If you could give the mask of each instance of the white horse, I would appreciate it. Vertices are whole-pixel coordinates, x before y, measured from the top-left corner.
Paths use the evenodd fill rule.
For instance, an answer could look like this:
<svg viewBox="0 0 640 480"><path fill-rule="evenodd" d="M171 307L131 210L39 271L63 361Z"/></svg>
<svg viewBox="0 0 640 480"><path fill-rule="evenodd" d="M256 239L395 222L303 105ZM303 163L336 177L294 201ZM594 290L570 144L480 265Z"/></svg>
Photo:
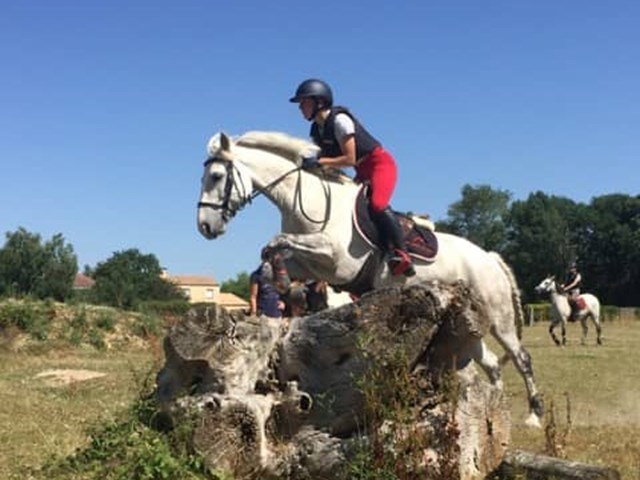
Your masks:
<svg viewBox="0 0 640 480"><path fill-rule="evenodd" d="M524 380L528 395L530 415L525 422L529 425L539 426L543 411L543 402L535 386L530 356L520 342L517 327L521 326L523 317L518 289L512 272L498 254L485 251L463 238L444 233L436 233L440 251L434 262L415 260L417 274L410 278L392 275L384 260L382 252L367 241L353 223L355 203L359 188L350 178L342 175L342 181L327 180L326 176L314 174L300 168L300 156L316 148L308 141L273 132L248 132L234 140L223 133L215 134L209 142L198 206L198 229L205 238L213 239L224 233L227 224L235 214L256 196L262 194L277 206L281 214L281 232L269 245L288 250L287 267L292 277L322 279L347 291L362 293L363 284L369 289L391 284L410 284L426 281L439 281L449 284L462 280L482 301L491 320L490 331L512 359ZM500 362L495 354L489 350L481 339L476 339L470 350L470 355L484 370L495 385L502 386Z"/></svg>
<svg viewBox="0 0 640 480"><path fill-rule="evenodd" d="M551 309L552 316L549 331L552 338L558 346L566 344L566 324L571 314L571 308L569 303L567 294L561 292L555 280L554 276L548 276L543 280L535 288L536 293L541 294L545 293L549 294L552 308ZM584 306L578 310L577 316L580 321L582 328L582 333L581 344L585 346L588 330L587 320L590 318L595 326L597 334L597 344L602 345L600 317L600 303L596 296L586 293L579 296L584 302ZM555 334L554 330L559 323L561 327L562 339L561 342Z"/></svg>

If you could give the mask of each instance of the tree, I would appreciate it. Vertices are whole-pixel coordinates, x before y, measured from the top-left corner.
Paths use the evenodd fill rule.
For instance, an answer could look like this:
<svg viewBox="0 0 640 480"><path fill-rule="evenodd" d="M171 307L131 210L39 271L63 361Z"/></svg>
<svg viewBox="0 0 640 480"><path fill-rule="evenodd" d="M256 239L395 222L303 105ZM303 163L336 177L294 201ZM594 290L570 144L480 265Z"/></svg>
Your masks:
<svg viewBox="0 0 640 480"><path fill-rule="evenodd" d="M48 241L43 244L40 235L31 233L21 226L17 231L6 233L6 243L0 251L0 295L31 295L41 299L52 298L62 302L72 294L73 281L78 270L77 258L72 245L66 243L62 234L56 234Z"/></svg>
<svg viewBox="0 0 640 480"><path fill-rule="evenodd" d="M221 292L232 293L248 301L250 297L250 275L246 272L242 272L237 275L235 279L231 279L223 282L221 286Z"/></svg>
<svg viewBox="0 0 640 480"><path fill-rule="evenodd" d="M600 296L603 303L624 306L635 306L639 305L640 279L640 196L633 197L621 194L612 194L593 198L590 205L591 214L589 223L581 242L581 249L584 266L585 285Z"/></svg>
<svg viewBox="0 0 640 480"><path fill-rule="evenodd" d="M578 259L578 241L585 226L585 219L589 216L586 207L563 197L551 196L539 191L529 195L527 200L513 202L507 219L509 240L505 255L506 259L513 267L525 297L530 300L534 298L533 290L542 278L549 274L563 275L569 262Z"/></svg>
<svg viewBox="0 0 640 480"><path fill-rule="evenodd" d="M176 285L162 278L162 269L158 260L153 254L144 255L136 249L130 249L116 252L104 262L98 263L94 271L95 284L94 289L98 301L121 308L134 309L141 301L183 299L184 297Z"/></svg>
<svg viewBox="0 0 640 480"><path fill-rule="evenodd" d="M462 199L452 204L447 211L447 219L437 223L437 229L465 237L485 250L491 250L502 252L506 246L507 234L504 218L508 214L511 197L511 193L505 190L495 190L487 185L472 186L467 184L462 187Z"/></svg>

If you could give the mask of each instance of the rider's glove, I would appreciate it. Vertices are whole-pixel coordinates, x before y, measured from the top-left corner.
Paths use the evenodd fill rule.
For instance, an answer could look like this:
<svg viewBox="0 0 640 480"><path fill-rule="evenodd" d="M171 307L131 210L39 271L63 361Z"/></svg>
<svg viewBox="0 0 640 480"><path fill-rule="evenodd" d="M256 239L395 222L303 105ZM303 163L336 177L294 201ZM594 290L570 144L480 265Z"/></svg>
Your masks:
<svg viewBox="0 0 640 480"><path fill-rule="evenodd" d="M304 169L312 169L317 167L320 165L319 162L318 154L316 153L310 153L303 156L302 159L301 167Z"/></svg>

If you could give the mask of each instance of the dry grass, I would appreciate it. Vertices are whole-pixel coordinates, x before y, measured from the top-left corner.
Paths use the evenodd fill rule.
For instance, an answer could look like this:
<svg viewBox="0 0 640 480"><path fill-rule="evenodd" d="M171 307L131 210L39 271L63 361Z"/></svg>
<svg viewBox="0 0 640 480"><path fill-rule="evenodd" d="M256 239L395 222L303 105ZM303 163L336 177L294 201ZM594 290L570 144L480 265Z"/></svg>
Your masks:
<svg viewBox="0 0 640 480"><path fill-rule="evenodd" d="M68 455L87 441L86 431L88 427L109 418L127 407L138 392L140 379L150 371L153 363L153 357L149 350L136 349L128 352L98 352L90 348L58 351L44 351L39 354L20 352L0 351L0 479L24 479L23 467L38 465L50 455ZM36 375L48 369L80 369L106 373L104 377L58 386Z"/></svg>
<svg viewBox="0 0 640 480"><path fill-rule="evenodd" d="M580 324L570 324L567 331L568 343L567 347L555 347L547 332L548 324L542 323L524 329L524 343L533 358L536 380L539 390L543 393L547 410L553 407L557 432L558 448L568 459L617 468L624 479L635 480L640 479L640 366L640 321L623 321L605 324L603 328L604 346L595 346L595 333L591 325L586 346L580 346ZM505 387L510 397L514 423L512 447L539 453L549 453L544 431L530 430L523 426L526 410L526 397L523 384L513 365L505 367ZM565 440L561 438L567 429L567 404L569 404L571 425ZM498 347L491 342L491 348L498 352Z"/></svg>
<svg viewBox="0 0 640 480"><path fill-rule="evenodd" d="M0 350L0 478L27 480L22 467L38 465L50 455L66 455L86 443L86 428L108 418L127 407L138 391L141 377L157 368L159 350L134 348L121 351L98 351L89 347L65 348L53 350L11 352ZM589 332L589 346L579 346L579 325L571 324L568 331L569 346L557 348L548 337L546 323L524 329L524 343L533 357L536 379L548 407L553 401L558 432L562 432L566 423L565 394L570 398L572 427L560 449L569 459L615 467L621 472L623 479L640 480L640 322L623 321L604 325L604 346L596 348L594 332ZM505 385L511 400L514 422L512 447L542 453L548 452L544 431L527 429L523 425L526 403L523 383L510 363L505 370ZM104 377L64 386L52 386L35 376L48 369L81 369L107 373ZM499 348L490 342L491 347L498 353Z"/></svg>

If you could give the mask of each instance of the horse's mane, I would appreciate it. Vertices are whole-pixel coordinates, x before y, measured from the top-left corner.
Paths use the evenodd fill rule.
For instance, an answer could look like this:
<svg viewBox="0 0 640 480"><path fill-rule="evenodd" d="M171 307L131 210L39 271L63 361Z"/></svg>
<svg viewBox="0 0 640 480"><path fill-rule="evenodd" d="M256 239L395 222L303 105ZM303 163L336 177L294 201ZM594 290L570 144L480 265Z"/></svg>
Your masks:
<svg viewBox="0 0 640 480"><path fill-rule="evenodd" d="M318 150L317 146L307 140L291 136L287 134L279 132L257 131L250 131L245 133L236 140L237 144L245 147L262 149L278 155L298 164L303 154L313 152Z"/></svg>
<svg viewBox="0 0 640 480"><path fill-rule="evenodd" d="M248 131L235 140L236 144L244 147L260 149L270 152L286 159L299 166L303 155L319 151L319 147L308 140L292 136L281 132L269 131ZM333 181L340 183L352 183L353 179L339 169L329 168L323 168L311 173L319 175L326 180Z"/></svg>

